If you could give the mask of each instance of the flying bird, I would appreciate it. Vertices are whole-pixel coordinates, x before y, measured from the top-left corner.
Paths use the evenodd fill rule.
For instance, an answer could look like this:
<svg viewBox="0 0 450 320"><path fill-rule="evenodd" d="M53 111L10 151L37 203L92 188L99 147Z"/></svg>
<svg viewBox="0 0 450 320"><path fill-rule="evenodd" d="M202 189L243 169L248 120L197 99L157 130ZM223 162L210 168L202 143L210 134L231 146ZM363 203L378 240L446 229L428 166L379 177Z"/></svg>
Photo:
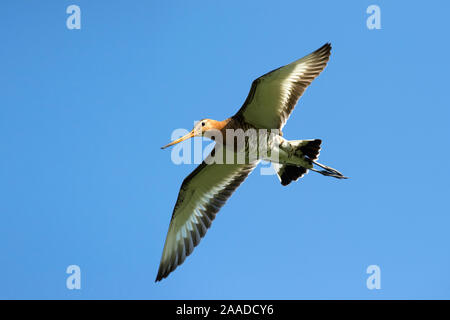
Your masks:
<svg viewBox="0 0 450 320"><path fill-rule="evenodd" d="M347 178L337 170L317 162L322 140L285 140L281 131L302 94L311 83L323 70L328 62L331 50L331 44L327 43L312 53L287 65L274 70L254 80L249 93L243 105L235 115L223 121L204 119L196 122L193 131L161 148L166 148L193 137L200 136L210 138L216 141L215 148L195 170L185 178L181 186L171 219L157 276L155 282L165 278L180 265L199 243L206 233L219 210L236 189L247 177L261 160L270 160L276 171L281 184L285 186L303 177L310 169L323 175L343 179ZM226 139L226 132L231 129L236 130L265 130L270 133L266 137L268 153L252 159L247 155L259 144L245 142L242 148L235 147L236 139ZM225 154L232 154L233 162L212 161L219 151L223 152L217 158L225 158ZM239 153L246 153L245 161L235 161ZM217 133L222 134L222 141L216 140ZM268 154L276 154L278 158L268 158Z"/></svg>

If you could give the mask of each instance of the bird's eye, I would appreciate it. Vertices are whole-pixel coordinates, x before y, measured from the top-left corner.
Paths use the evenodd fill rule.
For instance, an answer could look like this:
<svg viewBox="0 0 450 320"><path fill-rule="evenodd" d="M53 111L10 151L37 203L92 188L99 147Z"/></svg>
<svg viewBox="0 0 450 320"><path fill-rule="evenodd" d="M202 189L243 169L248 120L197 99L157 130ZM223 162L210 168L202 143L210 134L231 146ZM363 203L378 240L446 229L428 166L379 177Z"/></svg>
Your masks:
<svg viewBox="0 0 450 320"><path fill-rule="evenodd" d="M205 126L205 122L202 122L201 125L204 126Z"/></svg>

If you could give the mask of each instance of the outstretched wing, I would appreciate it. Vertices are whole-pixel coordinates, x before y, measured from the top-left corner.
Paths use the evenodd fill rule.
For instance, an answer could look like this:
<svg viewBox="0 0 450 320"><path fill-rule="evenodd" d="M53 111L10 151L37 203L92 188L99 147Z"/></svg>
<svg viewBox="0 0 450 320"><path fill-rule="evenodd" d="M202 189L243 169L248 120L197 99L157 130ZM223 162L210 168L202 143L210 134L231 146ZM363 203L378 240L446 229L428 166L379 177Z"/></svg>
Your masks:
<svg viewBox="0 0 450 320"><path fill-rule="evenodd" d="M331 44L327 43L316 51L292 63L274 70L264 75L253 81L251 88L246 100L236 116L242 116L244 120L258 128L277 129L282 129L298 100L308 86L321 72L325 67L329 59L331 48Z"/></svg>
<svg viewBox="0 0 450 320"><path fill-rule="evenodd" d="M217 213L236 189L246 178L256 166L258 162L247 164L227 164L211 163L212 153L183 181L173 213L164 247L156 281L159 281L168 276L177 266L182 264L187 256L192 253L194 247L198 245L201 239L206 233Z"/></svg>

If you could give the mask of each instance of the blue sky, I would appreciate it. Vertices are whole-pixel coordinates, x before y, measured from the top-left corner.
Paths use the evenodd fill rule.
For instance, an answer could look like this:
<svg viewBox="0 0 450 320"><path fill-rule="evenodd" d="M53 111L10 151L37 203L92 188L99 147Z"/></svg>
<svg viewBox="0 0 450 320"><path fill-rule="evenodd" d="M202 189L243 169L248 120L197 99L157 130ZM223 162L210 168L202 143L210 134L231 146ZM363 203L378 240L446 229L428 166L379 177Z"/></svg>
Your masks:
<svg viewBox="0 0 450 320"><path fill-rule="evenodd" d="M448 50L448 14L450 7L447 1L345 1L225 1L154 2L142 1L77 1L2 1L1 6L0 33L2 41L0 83L0 277L0 298L79 299L357 299L450 298L449 165ZM262 176L257 169L238 190L221 211L205 238L183 265L161 283L154 282L172 210L182 180L196 165L173 165L169 150L159 150L169 141L174 128L191 128L193 121L206 117L222 120L240 109L254 78L305 55L329 41L334 45L329 65L305 93L283 131L287 139L320 138L324 141L320 160L352 177L343 181L312 174L284 188L274 176ZM66 8L73 3L81 7L81 30L66 29ZM81 290L66 289L66 267L73 264L81 266ZM366 289L366 267L377 264L381 270L381 290ZM366 8L372 4L380 5L382 30L368 30Z"/></svg>

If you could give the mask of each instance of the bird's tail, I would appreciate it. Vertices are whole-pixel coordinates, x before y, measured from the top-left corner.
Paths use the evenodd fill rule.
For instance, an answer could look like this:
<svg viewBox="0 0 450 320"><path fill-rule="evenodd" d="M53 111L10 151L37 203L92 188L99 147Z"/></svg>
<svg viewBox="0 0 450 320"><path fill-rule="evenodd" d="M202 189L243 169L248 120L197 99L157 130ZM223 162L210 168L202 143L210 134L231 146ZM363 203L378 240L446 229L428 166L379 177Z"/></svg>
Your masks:
<svg viewBox="0 0 450 320"><path fill-rule="evenodd" d="M286 186L292 182L297 180L302 177L310 170L314 171L326 176L334 177L340 179L347 179L344 175L335 169L316 162L319 156L321 148L321 139L315 139L313 140L301 140L289 141L296 155L303 158L309 165L308 168L302 166L291 164L273 164L282 185ZM324 170L318 170L313 167L314 164Z"/></svg>
<svg viewBox="0 0 450 320"><path fill-rule="evenodd" d="M295 147L296 151L301 153L302 157L306 157L310 160L317 160L319 156L321 148L321 143L323 142L319 139L315 139L313 140L302 140L290 141Z"/></svg>
<svg viewBox="0 0 450 320"><path fill-rule="evenodd" d="M296 181L305 175L308 171L308 169L302 166L287 164L280 164L272 163L276 171L280 181L283 186L289 185L292 181ZM289 141L296 153L303 157L307 158L311 160L317 160L320 153L321 139L316 139L314 140L301 140Z"/></svg>

